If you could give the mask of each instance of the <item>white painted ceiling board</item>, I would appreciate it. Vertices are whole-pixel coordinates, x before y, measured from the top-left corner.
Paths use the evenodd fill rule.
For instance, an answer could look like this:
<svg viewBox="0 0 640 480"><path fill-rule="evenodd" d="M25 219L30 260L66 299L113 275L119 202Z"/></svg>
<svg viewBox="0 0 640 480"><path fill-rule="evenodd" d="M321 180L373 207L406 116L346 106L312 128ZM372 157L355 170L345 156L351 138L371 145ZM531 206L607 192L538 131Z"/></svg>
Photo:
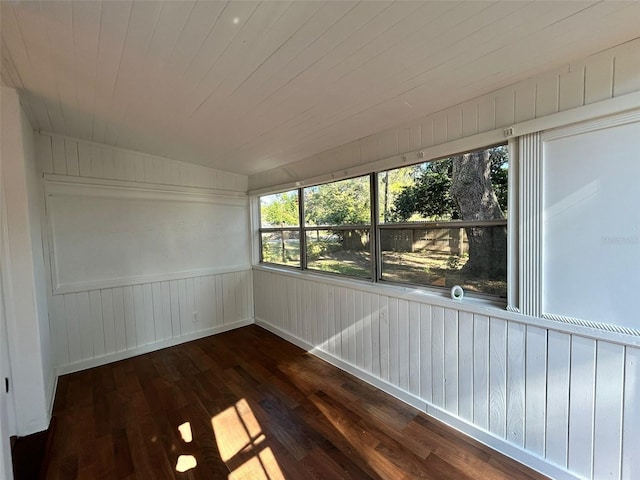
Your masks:
<svg viewBox="0 0 640 480"><path fill-rule="evenodd" d="M370 114L373 107L375 115L376 119L382 119L389 116L396 117L403 114L403 109L402 105L405 101L398 101L396 97L399 95L401 99L405 97L407 103L412 104L423 101L429 101L433 106L433 99L430 97L446 98L446 89L450 87L445 83L436 83L439 78L451 78L454 73L445 71L444 74L434 75L431 76L425 86L421 86L417 91L410 90L407 92L393 92L387 96L393 98L385 103L381 103L376 106L372 107L370 105L363 106L360 110L356 107L352 110L346 111L344 115L351 124L338 126L334 124L330 124L327 128L336 130L334 134L338 134L337 129L348 130L358 128L364 120L362 117L368 107ZM327 131L322 129L315 128L312 135L327 135ZM437 104L436 110L443 108L451 104L443 102L439 105ZM574 5L573 10L581 10L580 5ZM309 137L303 137L305 141L310 141ZM475 76L469 76L472 80L476 78ZM460 68L459 63L453 63ZM382 92L380 96L386 96ZM477 79L473 81L477 84ZM463 79L465 75L461 75Z"/></svg>
<svg viewBox="0 0 640 480"><path fill-rule="evenodd" d="M262 4L247 22L246 28L247 34L243 35L241 42L234 42L235 48L229 48L225 53L216 67L212 69L202 83L208 85L216 84L214 88L209 91L189 115L186 122L182 124L184 130L187 124L206 125L212 120L211 111L215 112L212 119L227 123L227 115L231 115L235 108L232 102L226 101L251 75L262 64L266 62L286 39L289 35L293 34L298 24L306 21L308 15L299 15L299 7L293 4L278 3L283 7L278 11L263 7L267 4Z"/></svg>
<svg viewBox="0 0 640 480"><path fill-rule="evenodd" d="M128 104L139 95L146 84L151 80L146 69L139 68L141 64L150 65L146 54L156 27L163 6L162 2L134 2L131 11L124 43L119 63L108 115L108 121L104 134L103 142L108 144L117 145L117 131L126 112Z"/></svg>
<svg viewBox="0 0 640 480"><path fill-rule="evenodd" d="M2 70L14 71L21 82L14 85L24 90L29 85L27 92L33 92L28 103L35 115L39 125L49 129L63 128L62 114L56 87L51 57L43 21L37 3L30 8L21 9L17 12L11 9L3 9L2 22L2 41L3 51L8 50L7 55L12 60L12 64L8 65L3 61ZM23 28L21 20L23 16L27 16L28 20Z"/></svg>
<svg viewBox="0 0 640 480"><path fill-rule="evenodd" d="M367 100L356 105L351 105L350 108L344 108L340 111L331 112L326 115L330 121L336 118L341 118L349 117L360 114L366 108L371 106L370 100L368 100L367 92L367 86L370 90L370 95L375 95L380 100L378 104L382 104L382 100L386 98L393 98L398 95L403 94L412 89L413 85L404 86L397 91L387 90L391 88L384 83L388 81L389 74L386 78L375 77L375 81L366 81L367 78L373 78L376 72L367 72L364 76L353 83L347 84L335 89L344 92L345 87L351 90L345 94L345 97L350 97L354 100L364 96ZM493 14L499 13L492 10L495 7L502 7L502 5L494 4L491 8L489 19L493 18ZM439 42L435 48L428 50L432 55L436 54L442 49L437 48L440 44ZM436 31L435 37L428 37L427 45L443 32L437 30ZM462 51L475 51L468 45L463 45ZM447 83L440 82L439 86L445 89L449 87ZM428 88L433 89L432 79L429 78ZM397 75L395 68L389 68L388 71ZM384 72L384 61L381 65L380 73ZM511 7L515 5L517 7L519 3L516 2L508 5ZM485 6L483 6L485 12L490 9ZM397 56L402 52L393 52ZM429 64L429 58L423 60ZM314 130L320 130L314 124ZM448 78L444 75L439 78ZM428 98L431 96L422 94ZM404 101L395 103L402 104ZM446 28L442 31L447 32ZM361 95L357 94L361 91ZM417 84L422 86L422 83ZM300 99L295 100L300 101Z"/></svg>
<svg viewBox="0 0 640 480"><path fill-rule="evenodd" d="M98 51L100 30L101 4L90 2L77 2L72 5L73 31L73 38L83 39L81 43L77 44L75 50L75 63L83 68L88 81L80 81L76 83L76 93L78 105L93 105L95 97L95 87L97 72ZM78 126L84 138L91 138L93 131L93 115L90 109L80 108L78 112Z"/></svg>
<svg viewBox="0 0 640 480"><path fill-rule="evenodd" d="M335 11L321 10L316 16L321 5L318 1L295 4L305 6L307 11L300 12L311 16L270 56L268 61L263 61L251 75L236 88L232 94L225 99L225 103L232 103L232 110L223 113L227 119L232 121L225 124L231 126L233 121L240 119L247 120L243 117L248 115L255 118L257 106L284 86L291 77L281 65L288 66L303 50L305 59L311 58L308 47L335 22ZM379 6L384 4L376 2L369 2L365 5ZM233 128L229 128L229 133L237 133Z"/></svg>
<svg viewBox="0 0 640 480"><path fill-rule="evenodd" d="M168 88L154 99L154 106L150 110L151 116L142 119L149 126L144 130L149 132L149 141L155 141L162 145L163 154L177 158L191 147L185 143L174 150L172 139L182 127L186 119L206 97L215 85L204 83L205 79L216 66L224 52L228 49L247 21L258 7L259 2L229 2L222 9L207 12L211 19L211 27L201 45L194 43L193 48L196 52L181 75L176 77L174 72L168 72L169 83ZM156 78L155 82L167 84L164 78ZM234 19L238 19L238 24L234 24ZM190 128L195 128L196 124L191 124ZM136 142L137 134L132 141ZM169 155L163 150L169 150ZM207 163L207 159L201 163ZM211 148L210 144L206 147Z"/></svg>
<svg viewBox="0 0 640 480"><path fill-rule="evenodd" d="M173 54L173 50L178 44L181 37L194 10L196 2L169 2L164 4L157 24L146 52L145 58L149 58L149 66L146 72L147 78L153 79L162 78L171 73L166 66ZM116 137L120 142L124 141L123 136L133 134L124 127L129 124L135 124L136 120L142 120L137 114L146 110L150 101L157 92L157 86L162 84L154 81L151 86L145 88L129 102L127 109L122 120L117 126Z"/></svg>
<svg viewBox="0 0 640 480"><path fill-rule="evenodd" d="M35 128L249 175L296 161L382 130L410 121L638 37L640 2L555 1L551 2L454 1L448 2L392 2L206 1L93 2L65 1L2 1L2 82L20 89L25 111Z"/></svg>
<svg viewBox="0 0 640 480"><path fill-rule="evenodd" d="M266 86L260 80L266 73L272 75L279 64L286 62L296 51L286 47L290 45L309 44L309 33L300 28L293 30L280 28L279 23L286 23L288 16L294 14L300 18L302 26L314 25L319 4L310 3L297 3L283 15L282 21L277 24L264 35L261 48L255 50L255 55L249 55L245 62L249 68L239 74L236 82L230 82L228 77L225 81L226 85L221 86L216 93L216 97L206 100L212 105L217 99L221 108L217 109L213 116L204 109L200 112L204 122L223 115L223 126L228 124L229 119L237 119L244 113L248 113L247 108L252 106L251 102L265 96L270 86ZM305 10L300 11L300 5L306 6ZM302 31L303 35L294 36ZM223 111L226 106L229 110ZM252 58L256 60L251 64ZM250 115L255 115L252 110ZM198 123L203 126L203 121Z"/></svg>
<svg viewBox="0 0 640 480"><path fill-rule="evenodd" d="M379 33L376 38L375 34L369 38L367 43L356 50L350 52L337 64L332 61L338 54L350 47L342 45L323 57L321 61L307 69L290 82L287 89L280 92L279 97L274 97L255 114L271 118L277 125L280 115L286 115L290 110L298 114L312 107L329 109L331 115L335 115L336 106L344 107L344 100L353 101L349 94L344 91L344 86L336 82L364 63L377 51L381 54L383 50L383 45L391 43L394 36L408 37L415 32L420 24L417 20L418 16L412 14L419 2L400 4L409 6L406 10L406 15L401 21L397 22L385 14L378 16L392 26L386 29L383 24L376 24ZM323 95L313 96L308 94L312 85L326 96L332 98L333 102L322 101ZM449 8L446 3L437 3L438 8ZM368 47L374 45L372 54ZM366 85L359 84L360 89ZM273 125L266 124L270 129ZM376 42L382 42L376 47ZM247 143L253 140L249 138ZM421 11L427 7L423 6Z"/></svg>
<svg viewBox="0 0 640 480"><path fill-rule="evenodd" d="M62 112L62 118L65 130L81 133L78 118L78 105L76 91L76 83L79 71L75 61L75 53L73 33L73 25L71 9L71 3L65 2L42 2L40 6L47 40L52 55L53 79L55 83ZM38 68L37 63L34 67Z"/></svg>
<svg viewBox="0 0 640 480"><path fill-rule="evenodd" d="M337 104L344 105L348 100L352 101L359 98L358 93L364 91L364 87L369 85L364 81L368 78L375 78L374 84L383 83L379 80L379 76L375 76L376 72L365 72L364 76L353 81L338 88L333 88L332 92L340 92L341 96ZM486 18L490 21L494 21L494 17L499 14L506 15L513 7L518 8L518 4L508 4L509 8L502 8L505 6L494 3L489 5L477 3L477 8L485 13ZM423 29L413 28L417 25L401 25L400 33L401 32L407 35L428 31L427 27ZM304 108L305 104L305 97L309 97L304 91L300 91L300 97L288 98L289 102L297 104L299 109ZM433 5L437 6L442 10L446 11L452 8L446 3L438 3L436 4L426 4L431 8L430 12L433 13ZM340 116L341 112L327 113L329 119ZM441 31L436 31L435 36L447 31L450 25L446 25ZM393 52L393 54L384 59L388 61L402 52ZM379 62L381 68L379 73L385 71L384 62ZM346 74L334 81L344 81ZM390 72L395 72L391 65L387 70ZM383 96L383 91L378 90L378 94ZM288 124L283 124L282 128L288 128ZM287 136L287 131L282 133ZM328 83L324 78L324 83ZM318 127L314 125L314 130ZM466 29L461 31L465 33ZM307 100L313 101L312 98ZM322 108L321 104L318 108ZM435 38L432 35L431 39ZM468 11L467 14L471 15ZM434 49L437 49L437 45Z"/></svg>
<svg viewBox="0 0 640 480"><path fill-rule="evenodd" d="M89 140L104 143L105 139L104 135L109 123L112 104L113 94L117 79L133 6L131 1L124 2L105 2L101 3L100 39L98 53L97 69L93 115L92 136Z"/></svg>

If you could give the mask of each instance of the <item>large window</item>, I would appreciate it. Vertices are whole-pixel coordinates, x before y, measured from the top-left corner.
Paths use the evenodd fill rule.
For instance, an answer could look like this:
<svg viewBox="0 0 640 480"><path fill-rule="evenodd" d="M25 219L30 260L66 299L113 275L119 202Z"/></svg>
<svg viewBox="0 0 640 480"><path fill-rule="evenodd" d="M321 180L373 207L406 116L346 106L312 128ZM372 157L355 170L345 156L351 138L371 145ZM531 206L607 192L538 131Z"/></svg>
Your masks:
<svg viewBox="0 0 640 480"><path fill-rule="evenodd" d="M370 175L311 187L304 189L304 207L306 250L306 267L310 269L367 278L373 278L371 258L371 208Z"/></svg>
<svg viewBox="0 0 640 480"><path fill-rule="evenodd" d="M264 196L260 198L260 216L261 222L260 239L261 262L272 263L296 267L300 267L300 215L297 189L292 191Z"/></svg>
<svg viewBox="0 0 640 480"><path fill-rule="evenodd" d="M333 182L260 198L261 208L261 243L262 261L301 268L388 282L450 288L459 284L468 291L502 297L506 296L508 150L505 145L485 149L351 179Z"/></svg>
<svg viewBox="0 0 640 480"><path fill-rule="evenodd" d="M380 248L381 268L379 278L386 281L437 286L450 288L454 285L460 285L466 290L505 297L507 270L507 199L508 155L507 146L499 146L411 166L382 172L378 175Z"/></svg>

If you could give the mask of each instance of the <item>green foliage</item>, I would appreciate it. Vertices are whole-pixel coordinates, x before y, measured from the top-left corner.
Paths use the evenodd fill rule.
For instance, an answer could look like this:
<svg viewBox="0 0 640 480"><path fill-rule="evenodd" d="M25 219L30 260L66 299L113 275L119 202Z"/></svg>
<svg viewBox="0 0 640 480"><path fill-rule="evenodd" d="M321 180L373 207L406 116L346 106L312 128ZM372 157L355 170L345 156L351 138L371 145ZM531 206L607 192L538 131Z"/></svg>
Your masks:
<svg viewBox="0 0 640 480"><path fill-rule="evenodd" d="M505 213L507 212L508 196L508 151L506 146L500 146L490 149L491 173L491 178L492 186L498 200L501 210Z"/></svg>
<svg viewBox="0 0 640 480"><path fill-rule="evenodd" d="M308 238L307 247L307 257L308 261L314 261L319 259L326 254L331 252L336 251L341 249L341 245L339 241L335 239L329 238L324 238L321 240L314 240L310 241Z"/></svg>
<svg viewBox="0 0 640 480"><path fill-rule="evenodd" d="M460 257L455 255L450 255L447 260L447 267L451 270L456 270L459 268L460 264Z"/></svg>
<svg viewBox="0 0 640 480"><path fill-rule="evenodd" d="M298 196L296 191L292 191L268 196L261 199L261 216L262 224L276 227L293 226L299 225Z"/></svg>
<svg viewBox="0 0 640 480"><path fill-rule="evenodd" d="M262 262L272 263L296 266L300 266L300 250L299 239L295 238L291 239L285 239L281 233L271 233L269 234L262 234Z"/></svg>
<svg viewBox="0 0 640 480"><path fill-rule="evenodd" d="M356 224L370 224L370 195L368 177L360 177L358 178L325 184L305 189L305 213L307 225L333 225Z"/></svg>
<svg viewBox="0 0 640 480"><path fill-rule="evenodd" d="M423 164L413 183L404 187L394 200L391 211L390 220L399 222L408 221L417 214L422 220L453 220L461 218L455 207L450 191L451 191L453 164L452 158L448 158ZM502 211L507 212L508 154L506 146L490 148L491 174L492 185Z"/></svg>
<svg viewBox="0 0 640 480"><path fill-rule="evenodd" d="M450 192L452 167L453 163L451 159L445 159L439 161L423 164L423 168L413 184L405 187L395 200L392 212L392 221L408 221L412 215L417 214L424 219L434 220L446 218L458 218Z"/></svg>
<svg viewBox="0 0 640 480"><path fill-rule="evenodd" d="M378 188L379 202L380 222L385 223L393 220L393 207L396 200L406 187L413 185L416 179L421 173L423 169L423 165L420 164L396 169L379 173L378 178L379 184Z"/></svg>

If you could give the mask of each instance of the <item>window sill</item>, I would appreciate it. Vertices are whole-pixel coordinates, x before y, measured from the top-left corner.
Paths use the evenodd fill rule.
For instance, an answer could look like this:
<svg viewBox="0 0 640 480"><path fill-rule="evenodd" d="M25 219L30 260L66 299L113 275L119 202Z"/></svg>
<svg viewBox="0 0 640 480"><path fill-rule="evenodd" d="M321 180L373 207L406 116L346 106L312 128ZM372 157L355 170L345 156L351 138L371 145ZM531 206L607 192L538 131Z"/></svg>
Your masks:
<svg viewBox="0 0 640 480"><path fill-rule="evenodd" d="M460 301L451 299L444 292L429 290L425 288L400 286L395 284L376 283L352 277L346 278L340 278L330 274L325 274L272 265L257 264L253 266L253 270L274 273L302 280L310 280L328 285L345 287L379 295L392 296L397 298L470 313L487 316L568 334L581 336L633 347L640 347L640 336L620 333L602 328L591 327L542 317L534 317L506 310L506 304L500 300L494 301L466 296Z"/></svg>
<svg viewBox="0 0 640 480"><path fill-rule="evenodd" d="M381 295L389 295L394 297L426 303L447 308L453 308L493 315L506 312L506 304L503 298L489 299L476 297L466 291L463 300L452 300L447 291L440 289L432 289L428 287L410 286L386 282L372 282L371 280L340 276L328 273L327 274L308 270L303 271L295 268L270 264L253 265L253 270L267 271L301 279L307 279L330 285L341 286Z"/></svg>

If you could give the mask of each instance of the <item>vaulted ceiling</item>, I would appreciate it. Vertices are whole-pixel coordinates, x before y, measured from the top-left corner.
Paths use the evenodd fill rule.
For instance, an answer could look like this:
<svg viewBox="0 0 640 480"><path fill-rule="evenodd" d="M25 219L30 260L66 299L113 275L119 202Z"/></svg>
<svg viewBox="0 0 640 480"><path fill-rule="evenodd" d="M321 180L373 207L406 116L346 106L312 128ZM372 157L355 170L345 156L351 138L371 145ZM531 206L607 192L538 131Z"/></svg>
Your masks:
<svg viewBox="0 0 640 480"><path fill-rule="evenodd" d="M3 1L2 6L2 82L20 90L24 106L34 128L250 175L288 163L439 110L640 36L640 2L526 1L396 1L264 1Z"/></svg>

